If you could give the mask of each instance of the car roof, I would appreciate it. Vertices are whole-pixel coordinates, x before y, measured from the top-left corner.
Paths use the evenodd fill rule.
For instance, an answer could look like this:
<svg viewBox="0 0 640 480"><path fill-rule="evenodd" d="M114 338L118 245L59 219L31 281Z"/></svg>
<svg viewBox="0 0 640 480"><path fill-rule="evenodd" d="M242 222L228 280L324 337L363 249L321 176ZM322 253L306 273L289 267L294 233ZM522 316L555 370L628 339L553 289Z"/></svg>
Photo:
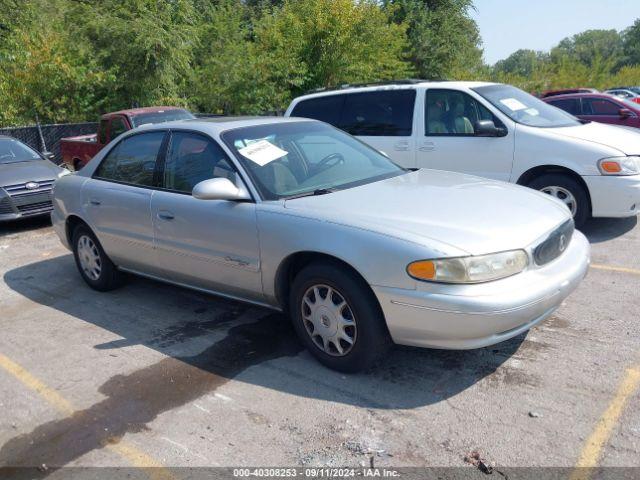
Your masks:
<svg viewBox="0 0 640 480"><path fill-rule="evenodd" d="M471 88L492 85L498 85L498 83L492 82L468 81L450 81L444 80L440 81L418 80L406 80L402 81L395 81L353 85L347 84L333 88L318 89L304 94L293 100L296 101L303 98L312 98L325 96L329 95L344 94L367 91L383 91L407 89L412 89L418 87L441 88Z"/></svg>
<svg viewBox="0 0 640 480"><path fill-rule="evenodd" d="M134 117L138 115L149 113L153 113L171 110L186 110L182 107L170 106L152 106L150 107L143 107L130 109L126 109L107 113L102 116L107 117L117 115L123 115L131 117Z"/></svg>
<svg viewBox="0 0 640 480"><path fill-rule="evenodd" d="M546 97L541 100L555 101L563 99L578 98L585 98L589 97L592 98L594 97L599 98L614 99L619 100L619 97L607 93L601 92L596 93L586 92L579 93L570 93L566 94L554 95L550 97Z"/></svg>
<svg viewBox="0 0 640 480"><path fill-rule="evenodd" d="M166 122L159 124L146 124L130 131L136 131L166 129L195 130L214 134L219 134L230 129L277 123L292 123L304 121L315 122L315 120L300 118L296 118L269 116L236 116L223 117L201 118Z"/></svg>

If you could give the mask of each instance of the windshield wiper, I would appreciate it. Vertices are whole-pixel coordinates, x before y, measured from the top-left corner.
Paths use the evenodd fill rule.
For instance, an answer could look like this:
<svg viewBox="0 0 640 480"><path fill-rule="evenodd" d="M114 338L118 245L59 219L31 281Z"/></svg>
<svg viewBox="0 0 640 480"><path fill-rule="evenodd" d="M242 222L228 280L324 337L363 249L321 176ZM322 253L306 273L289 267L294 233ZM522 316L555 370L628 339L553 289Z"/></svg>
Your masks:
<svg viewBox="0 0 640 480"><path fill-rule="evenodd" d="M295 199L304 197L313 196L317 196L326 194L331 193L335 191L335 189L327 188L320 188L312 191L299 194L286 197L285 196L285 200Z"/></svg>

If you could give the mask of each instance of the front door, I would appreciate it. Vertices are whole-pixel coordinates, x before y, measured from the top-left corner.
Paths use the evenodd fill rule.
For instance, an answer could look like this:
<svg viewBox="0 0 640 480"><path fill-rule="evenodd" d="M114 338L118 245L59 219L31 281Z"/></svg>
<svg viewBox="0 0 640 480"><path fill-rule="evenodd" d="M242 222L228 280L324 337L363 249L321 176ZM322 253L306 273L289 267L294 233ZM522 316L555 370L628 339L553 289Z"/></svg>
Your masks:
<svg viewBox="0 0 640 480"><path fill-rule="evenodd" d="M163 275L174 281L227 294L262 301L259 248L255 204L251 202L238 202L222 200L199 200L190 195L194 186L204 180L217 177L226 177L238 185L242 182L231 162L217 142L201 134L181 131L173 131L162 174L162 189L155 192L151 201L151 209L154 226L158 266L163 270Z"/></svg>
<svg viewBox="0 0 640 480"><path fill-rule="evenodd" d="M152 271L155 261L153 234L153 226L151 218L151 200L153 193L155 166L166 132L150 132L130 136L124 139L109 152L98 167L92 178L82 186L82 201L90 223L106 253L118 266L144 271Z"/></svg>
<svg viewBox="0 0 640 480"><path fill-rule="evenodd" d="M512 167L514 150L514 132L510 130L479 101L463 91L445 89L427 89L425 103L424 125L417 146L417 167L460 172L509 182ZM496 126L503 129L506 135L497 137L484 137L475 135L475 125L478 120L492 120Z"/></svg>

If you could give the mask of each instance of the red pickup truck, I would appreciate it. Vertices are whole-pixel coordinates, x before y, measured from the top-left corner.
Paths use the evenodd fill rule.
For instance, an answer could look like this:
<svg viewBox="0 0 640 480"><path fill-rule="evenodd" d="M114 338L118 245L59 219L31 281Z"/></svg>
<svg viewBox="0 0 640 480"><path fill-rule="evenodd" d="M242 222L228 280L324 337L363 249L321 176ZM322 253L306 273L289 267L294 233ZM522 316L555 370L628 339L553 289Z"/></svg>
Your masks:
<svg viewBox="0 0 640 480"><path fill-rule="evenodd" d="M163 106L149 107L124 110L105 114L101 116L97 133L60 139L60 145L61 155L64 163L72 170L79 170L105 146L112 140L125 131L135 128L144 124L154 123L195 118L193 114L182 108Z"/></svg>

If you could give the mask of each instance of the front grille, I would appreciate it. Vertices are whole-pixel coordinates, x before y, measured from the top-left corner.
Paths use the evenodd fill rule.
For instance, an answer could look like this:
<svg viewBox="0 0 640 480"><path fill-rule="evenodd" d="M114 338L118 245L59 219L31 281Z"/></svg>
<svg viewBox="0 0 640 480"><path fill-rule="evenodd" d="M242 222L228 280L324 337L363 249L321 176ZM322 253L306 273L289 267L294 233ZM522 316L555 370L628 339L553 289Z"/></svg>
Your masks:
<svg viewBox="0 0 640 480"><path fill-rule="evenodd" d="M0 215L13 213L9 199L5 198L1 198L3 199L0 199Z"/></svg>
<svg viewBox="0 0 640 480"><path fill-rule="evenodd" d="M534 249L533 255L535 263L540 266L548 263L559 257L566 249L569 245L574 231L574 224L573 219L570 219L555 230L541 243Z"/></svg>
<svg viewBox="0 0 640 480"><path fill-rule="evenodd" d="M12 213L11 203L22 215L30 215L47 212L52 210L52 189L54 180L46 180L48 181L30 182L5 186L1 188L8 193L10 197L3 199L0 203L0 213ZM30 185L35 182L38 185Z"/></svg>

